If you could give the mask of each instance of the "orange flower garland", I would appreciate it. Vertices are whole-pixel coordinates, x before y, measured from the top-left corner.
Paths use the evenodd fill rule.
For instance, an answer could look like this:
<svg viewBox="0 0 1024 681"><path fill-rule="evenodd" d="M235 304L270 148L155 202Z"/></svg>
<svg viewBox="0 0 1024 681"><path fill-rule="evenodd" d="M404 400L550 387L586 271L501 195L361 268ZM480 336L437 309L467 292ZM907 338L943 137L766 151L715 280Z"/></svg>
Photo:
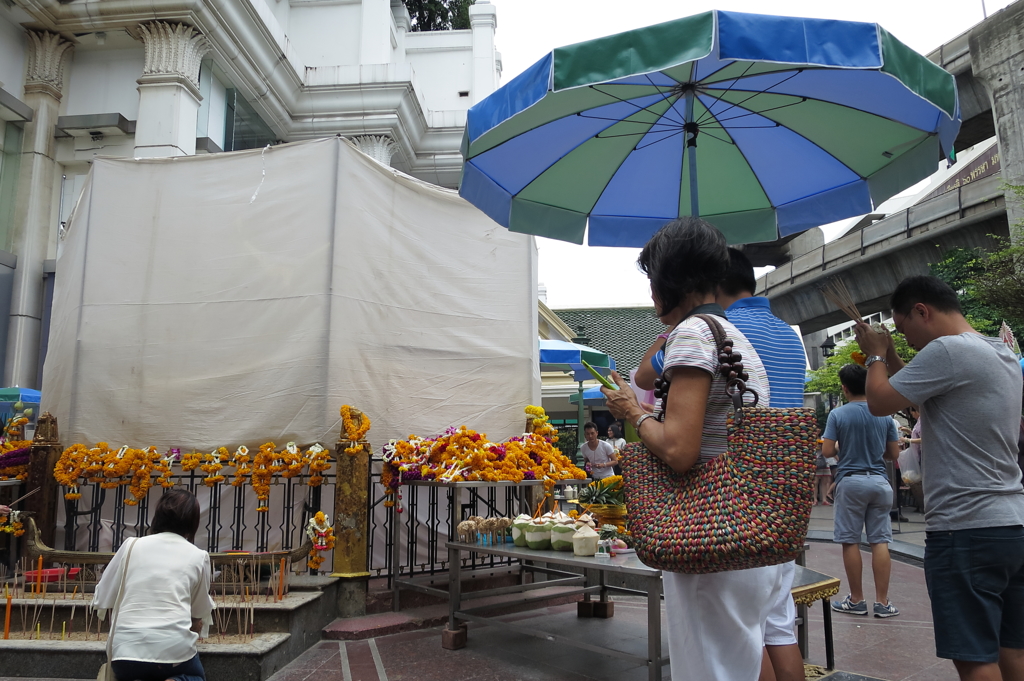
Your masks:
<svg viewBox="0 0 1024 681"><path fill-rule="evenodd" d="M21 520L21 512L16 510L12 510L9 517L5 515L0 515L0 532L10 534L16 537L22 536L25 532L24 526Z"/></svg>
<svg viewBox="0 0 1024 681"><path fill-rule="evenodd" d="M332 550L335 546L334 530L329 517L320 510L309 521L305 530L313 545L307 563L308 567L313 570L318 570L324 559L320 552Z"/></svg>
<svg viewBox="0 0 1024 681"><path fill-rule="evenodd" d="M199 469L208 475L203 480L204 485L208 487L213 487L226 479L220 472L224 463L230 460L231 456L226 447L220 447L204 457L204 462Z"/></svg>
<svg viewBox="0 0 1024 681"><path fill-rule="evenodd" d="M358 442L363 439L371 427L371 422L368 416L360 412L360 421L358 426L352 416L352 408L348 405L342 405L340 411L342 418L344 431L346 439L352 443L352 447L348 447L344 450L346 454L354 455L364 450L364 446Z"/></svg>
<svg viewBox="0 0 1024 681"><path fill-rule="evenodd" d="M504 481L543 480L549 494L557 480L583 479L587 476L556 448L557 431L550 425L542 407L530 406L525 411L531 418L532 432L511 438L500 444L488 441L485 435L463 426L449 429L441 435L430 438L411 436L406 440L393 440L383 447L383 464L381 482L388 497L384 505L393 507L401 497L399 490L402 482L423 479L449 482L468 481Z"/></svg>
<svg viewBox="0 0 1024 681"><path fill-rule="evenodd" d="M275 470L274 462L276 457L275 451L276 445L271 441L261 446L255 456L252 468L250 483L257 496L257 512L269 512L269 500L270 486Z"/></svg>
<svg viewBox="0 0 1024 681"><path fill-rule="evenodd" d="M329 452L321 445L316 442L310 449L306 451L305 456L308 461L308 467L311 475L308 484L311 487L316 487L321 485L324 479L322 473L330 468Z"/></svg>

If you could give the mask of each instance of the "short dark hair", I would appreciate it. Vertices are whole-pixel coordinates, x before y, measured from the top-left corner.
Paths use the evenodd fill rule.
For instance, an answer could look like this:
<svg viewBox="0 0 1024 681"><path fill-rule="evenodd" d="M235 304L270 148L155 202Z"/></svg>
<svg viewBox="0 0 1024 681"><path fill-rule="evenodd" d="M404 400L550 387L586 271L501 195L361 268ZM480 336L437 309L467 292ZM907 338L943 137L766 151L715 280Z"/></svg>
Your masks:
<svg viewBox="0 0 1024 681"><path fill-rule="evenodd" d="M942 312L953 312L963 314L959 299L956 293L947 283L935 276L919 275L903 279L897 286L891 297L890 306L894 312L904 316L908 314L915 304L922 303Z"/></svg>
<svg viewBox="0 0 1024 681"><path fill-rule="evenodd" d="M190 492L181 488L173 488L168 490L160 497L155 510L150 534L156 534L166 532L172 532L181 536L190 541L194 540L200 521L200 507L197 498Z"/></svg>
<svg viewBox="0 0 1024 681"><path fill-rule="evenodd" d="M728 270L720 285L722 292L728 296L735 296L745 292L753 295L756 289L756 279L753 266L748 257L741 250L731 247L728 250L730 262Z"/></svg>
<svg viewBox="0 0 1024 681"><path fill-rule="evenodd" d="M589 421L584 424L584 431L588 430L589 429L599 430L597 424L591 421Z"/></svg>
<svg viewBox="0 0 1024 681"><path fill-rule="evenodd" d="M866 368L857 364L847 364L840 369L838 374L841 384L853 395L864 395L866 390L866 384L867 372Z"/></svg>
<svg viewBox="0 0 1024 681"><path fill-rule="evenodd" d="M612 431L613 437L617 439L622 437L622 429L618 423L613 423L609 425L609 429Z"/></svg>
<svg viewBox="0 0 1024 681"><path fill-rule="evenodd" d="M682 217L663 226L647 243L642 250L638 259L638 266L649 277L652 290L662 305L660 312L665 313L678 307L686 296L693 293L715 293L719 284L724 278L729 266L729 257L726 239L718 229L705 221L694 217Z"/></svg>

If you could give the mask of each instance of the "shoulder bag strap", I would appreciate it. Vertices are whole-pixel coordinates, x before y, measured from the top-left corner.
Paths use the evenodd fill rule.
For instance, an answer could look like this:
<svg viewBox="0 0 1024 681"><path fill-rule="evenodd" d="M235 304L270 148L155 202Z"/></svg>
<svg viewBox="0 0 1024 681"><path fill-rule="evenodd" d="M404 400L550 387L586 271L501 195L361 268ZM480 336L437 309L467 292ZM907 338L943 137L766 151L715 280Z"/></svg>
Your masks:
<svg viewBox="0 0 1024 681"><path fill-rule="evenodd" d="M135 544L138 538L133 538L129 546L121 572L118 592L113 609L112 608L106 649L108 666L112 661L112 640L116 617L123 599L127 574L127 570L131 555Z"/></svg>
<svg viewBox="0 0 1024 681"><path fill-rule="evenodd" d="M734 421L737 426L742 424L744 406L755 407L758 403L759 397L757 393L746 387L746 381L750 379L748 374L744 369L741 354L733 350L733 340L728 337L720 322L714 316L702 314L694 315L707 323L715 340L718 351L718 358L720 363L719 372L726 380L725 392L731 397L734 404L735 412ZM743 395L746 391L753 396L753 402L748 405L744 405Z"/></svg>

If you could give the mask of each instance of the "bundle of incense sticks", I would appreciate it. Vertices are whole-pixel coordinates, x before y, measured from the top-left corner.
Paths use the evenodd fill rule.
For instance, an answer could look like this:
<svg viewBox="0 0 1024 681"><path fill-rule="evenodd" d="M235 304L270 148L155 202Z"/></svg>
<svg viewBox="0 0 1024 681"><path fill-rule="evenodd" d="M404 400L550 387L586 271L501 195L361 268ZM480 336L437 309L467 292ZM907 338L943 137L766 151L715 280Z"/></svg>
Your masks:
<svg viewBox="0 0 1024 681"><path fill-rule="evenodd" d="M836 277L829 280L819 288L824 297L837 307L853 321L858 322L862 320L862 316L857 309L854 299L842 279Z"/></svg>

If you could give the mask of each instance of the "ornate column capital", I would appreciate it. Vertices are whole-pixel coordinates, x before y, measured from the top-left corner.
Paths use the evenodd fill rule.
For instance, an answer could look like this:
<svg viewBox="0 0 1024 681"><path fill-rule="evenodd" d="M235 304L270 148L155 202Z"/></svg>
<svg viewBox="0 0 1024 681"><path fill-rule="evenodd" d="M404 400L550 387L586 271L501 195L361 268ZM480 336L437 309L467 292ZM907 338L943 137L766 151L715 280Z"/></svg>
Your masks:
<svg viewBox="0 0 1024 681"><path fill-rule="evenodd" d="M58 34L47 31L37 31L27 30L29 48L27 56L25 87L25 93L46 93L60 101L62 95L64 62L65 54L73 47L72 43L66 41Z"/></svg>
<svg viewBox="0 0 1024 681"><path fill-rule="evenodd" d="M359 135L348 138L359 150L386 166L390 166L390 162L393 154L399 150L399 145L390 137L386 135Z"/></svg>
<svg viewBox="0 0 1024 681"><path fill-rule="evenodd" d="M142 77L138 81L140 85L174 83L182 85L198 99L202 99L199 92L199 74L202 57L211 49L207 38L190 25L180 23L174 24L161 21L153 21L139 25L138 31L145 48L145 64Z"/></svg>

